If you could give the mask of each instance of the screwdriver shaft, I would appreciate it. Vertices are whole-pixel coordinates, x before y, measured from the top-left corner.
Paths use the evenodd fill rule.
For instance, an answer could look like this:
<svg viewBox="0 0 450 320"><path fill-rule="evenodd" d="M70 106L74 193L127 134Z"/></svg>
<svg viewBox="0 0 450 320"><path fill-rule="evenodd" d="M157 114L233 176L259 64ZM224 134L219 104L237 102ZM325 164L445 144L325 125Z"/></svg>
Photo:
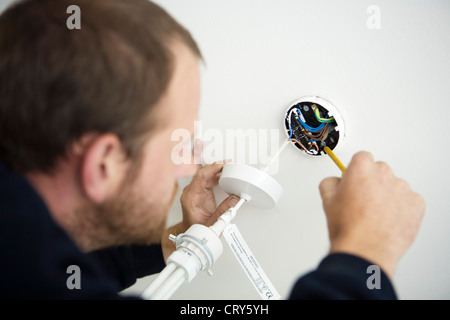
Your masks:
<svg viewBox="0 0 450 320"><path fill-rule="evenodd" d="M342 163L335 155L332 151L327 145L326 147L325 145L324 150L327 154L333 161L338 167L341 171L343 175L346 169L346 168Z"/></svg>

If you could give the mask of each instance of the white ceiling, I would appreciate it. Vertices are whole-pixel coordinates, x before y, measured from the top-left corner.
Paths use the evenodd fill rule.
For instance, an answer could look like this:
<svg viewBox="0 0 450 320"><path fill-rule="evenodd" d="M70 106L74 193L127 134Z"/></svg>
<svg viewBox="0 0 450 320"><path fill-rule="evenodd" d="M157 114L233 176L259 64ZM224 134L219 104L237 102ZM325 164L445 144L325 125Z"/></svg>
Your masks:
<svg viewBox="0 0 450 320"><path fill-rule="evenodd" d="M377 160L387 161L398 176L407 180L426 200L427 210L419 236L398 267L394 279L394 284L401 299L450 299L450 243L447 233L450 228L450 169L447 159L450 155L443 140L447 136L446 120L450 119L450 104L448 98L450 91L450 2L446 0L422 1L379 0L327 1L259 0L157 0L163 6L191 32L201 47L206 63L203 73L203 88L201 114L204 128L227 129L281 129L284 112L291 101L306 95L318 95L330 101L342 112L347 129L347 139L336 154L347 164L354 153L363 149L372 152ZM315 267L328 251L327 229L318 189L319 182L329 175L339 176L340 172L327 157L311 158L290 146L281 154L279 172L274 176L286 190L275 210L259 210L244 205L236 217L235 222L267 274L282 296L287 297L296 278ZM179 299L259 299L258 295L228 249L224 247L224 254L213 268L214 275L200 274L189 284L184 284L172 298ZM381 30L369 30L367 26L367 8L375 3L381 10ZM147 276L126 292L140 293L153 278ZM170 223L181 219L180 206L176 202L170 213ZM224 198L224 194L217 190L218 202ZM0 7L11 1L1 1ZM188 181L180 181L182 188Z"/></svg>
<svg viewBox="0 0 450 320"><path fill-rule="evenodd" d="M348 136L337 155L347 164L354 153L363 149L372 152L377 160L386 161L398 176L407 180L426 200L427 210L419 236L400 264L395 275L394 284L401 299L450 299L450 243L447 233L450 228L450 171L447 158L450 154L443 142L447 133L445 121L450 118L450 61L450 1L350 1L234 0L222 1L200 0L159 0L160 4L189 29L199 44L206 61L204 72L201 116L204 128L228 129L281 128L285 109L291 101L306 95L318 95L332 102L343 114ZM341 174L329 159L309 157L290 146L281 154L279 170L275 177L286 191L274 210L259 210L244 206L236 218L235 222L264 269L283 297L287 297L296 278L315 267L328 251L327 229L317 185L324 177ZM173 296L177 299L259 299L258 295L226 246L224 254L213 269L214 275L201 274L189 284L185 285ZM366 11L373 3L380 8L381 29L369 30L367 21L371 15ZM179 205L175 204L171 214L171 222L180 220ZM139 291L152 278L147 278L135 287ZM219 201L225 196L218 192Z"/></svg>

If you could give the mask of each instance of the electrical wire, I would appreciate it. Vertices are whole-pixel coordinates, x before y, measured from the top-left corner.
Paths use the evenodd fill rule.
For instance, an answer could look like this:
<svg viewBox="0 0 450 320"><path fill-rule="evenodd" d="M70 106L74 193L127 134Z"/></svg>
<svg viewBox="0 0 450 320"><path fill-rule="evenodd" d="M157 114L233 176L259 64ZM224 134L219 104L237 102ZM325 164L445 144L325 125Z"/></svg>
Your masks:
<svg viewBox="0 0 450 320"><path fill-rule="evenodd" d="M267 172L267 171L279 156L283 150L284 150L287 145L289 145L289 139L285 140L277 152L274 156L272 156L271 160L268 165L266 165L263 169L262 167L262 171Z"/></svg>
<svg viewBox="0 0 450 320"><path fill-rule="evenodd" d="M316 142L312 140L311 144L316 148L317 152L319 152L319 148Z"/></svg>
<svg viewBox="0 0 450 320"><path fill-rule="evenodd" d="M322 124L318 127L311 127L301 120L300 117L302 114L299 108L297 108L299 115L297 118L296 116L297 121L306 129L312 132L317 132L324 128L325 124L326 123L320 123Z"/></svg>
<svg viewBox="0 0 450 320"><path fill-rule="evenodd" d="M293 141L300 145L308 154L315 154L312 151L307 149L301 142L296 139L295 139L291 138L293 139L288 139L288 141ZM316 143L317 151L318 153L319 151L317 144Z"/></svg>
<svg viewBox="0 0 450 320"><path fill-rule="evenodd" d="M296 109L291 109L291 110L288 116L288 120L287 118L289 126L290 134L288 139L291 139L293 135L293 132L291 122L291 118L292 112Z"/></svg>
<svg viewBox="0 0 450 320"><path fill-rule="evenodd" d="M314 140L324 141L327 137L329 132L329 124L327 123L324 128L320 131L314 134L313 134L310 132L304 132L305 135L311 139Z"/></svg>
<svg viewBox="0 0 450 320"><path fill-rule="evenodd" d="M314 112L315 115L317 120L322 123L331 123L335 121L334 118L335 117L327 118L321 118L320 113L321 112L317 109L315 109Z"/></svg>
<svg viewBox="0 0 450 320"><path fill-rule="evenodd" d="M290 122L289 121L289 126L290 134L288 139L291 139L293 135L292 127Z"/></svg>
<svg viewBox="0 0 450 320"><path fill-rule="evenodd" d="M312 127L306 124L306 121L301 111L298 107L291 109L287 118L289 126L289 137L286 141L292 141L296 143L309 154L316 154L320 152L320 148L318 142L322 143L328 136L330 129L330 123L335 121L333 117L329 118L321 118L319 110L315 104L312 107L317 120L322 123L317 127ZM309 149L297 139L294 136L294 131L298 128L301 130L302 134L308 141ZM293 111L296 120L298 121L298 125L293 130L293 126L291 121Z"/></svg>
<svg viewBox="0 0 450 320"><path fill-rule="evenodd" d="M319 110L315 104L313 104L312 107L313 110L317 120L322 123L331 123L335 121L334 118L335 117L327 118L322 118Z"/></svg>
<svg viewBox="0 0 450 320"><path fill-rule="evenodd" d="M288 139L288 141L293 141L300 145L306 152L309 152L309 150L299 141L297 139L291 138L292 139Z"/></svg>

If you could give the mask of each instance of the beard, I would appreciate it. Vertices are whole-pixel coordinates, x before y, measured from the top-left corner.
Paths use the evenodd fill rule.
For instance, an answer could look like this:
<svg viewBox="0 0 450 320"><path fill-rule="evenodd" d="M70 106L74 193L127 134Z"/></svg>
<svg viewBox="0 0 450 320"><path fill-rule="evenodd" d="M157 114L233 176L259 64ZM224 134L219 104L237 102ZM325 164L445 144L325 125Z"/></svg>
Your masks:
<svg viewBox="0 0 450 320"><path fill-rule="evenodd" d="M129 177L122 185L121 190L116 198L108 200L101 204L91 204L77 210L78 220L83 222L72 236L80 247L85 251L91 251L103 248L114 246L134 244L145 244L160 243L162 235L166 227L167 215L178 191L178 185L175 183L172 194L170 198L164 198L154 199L141 191L135 184L135 177Z"/></svg>
<svg viewBox="0 0 450 320"><path fill-rule="evenodd" d="M98 229L103 228L108 237L109 246L115 245L134 244L148 244L160 242L162 234L165 228L168 206L158 201L151 203L145 197L140 195L135 192L129 192L130 189L121 193L117 198L96 206L95 210L98 217L102 224Z"/></svg>

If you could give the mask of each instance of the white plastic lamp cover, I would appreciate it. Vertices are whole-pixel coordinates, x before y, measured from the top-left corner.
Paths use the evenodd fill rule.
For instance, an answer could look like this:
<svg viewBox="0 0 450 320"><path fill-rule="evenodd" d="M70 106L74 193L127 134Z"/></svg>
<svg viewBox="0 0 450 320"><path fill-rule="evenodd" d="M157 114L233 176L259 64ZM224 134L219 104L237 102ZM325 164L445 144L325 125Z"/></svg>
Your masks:
<svg viewBox="0 0 450 320"><path fill-rule="evenodd" d="M240 164L226 164L223 169L219 183L222 189L229 194L233 194L245 199L252 207L267 209L273 208L283 193L283 189L279 183L272 177L266 173L258 169L248 165Z"/></svg>

